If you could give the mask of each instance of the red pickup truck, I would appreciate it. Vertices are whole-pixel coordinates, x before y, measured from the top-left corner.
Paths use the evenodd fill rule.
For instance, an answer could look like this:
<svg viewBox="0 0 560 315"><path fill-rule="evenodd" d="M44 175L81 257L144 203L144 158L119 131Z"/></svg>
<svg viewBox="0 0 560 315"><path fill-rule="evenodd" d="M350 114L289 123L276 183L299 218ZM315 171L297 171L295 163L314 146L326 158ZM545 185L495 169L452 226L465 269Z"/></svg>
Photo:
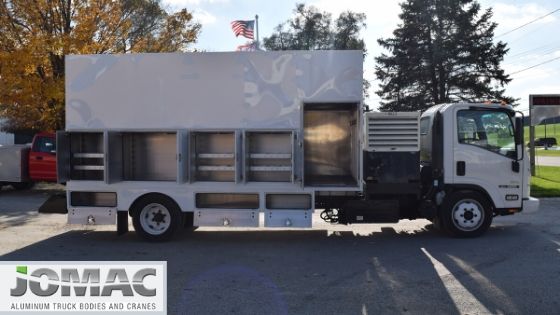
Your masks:
<svg viewBox="0 0 560 315"><path fill-rule="evenodd" d="M24 189L29 187L35 182L42 181L53 182L57 182L56 161L56 137L54 133L42 132L34 136L31 146L27 145L18 145L0 146L0 185L11 185L17 189Z"/></svg>

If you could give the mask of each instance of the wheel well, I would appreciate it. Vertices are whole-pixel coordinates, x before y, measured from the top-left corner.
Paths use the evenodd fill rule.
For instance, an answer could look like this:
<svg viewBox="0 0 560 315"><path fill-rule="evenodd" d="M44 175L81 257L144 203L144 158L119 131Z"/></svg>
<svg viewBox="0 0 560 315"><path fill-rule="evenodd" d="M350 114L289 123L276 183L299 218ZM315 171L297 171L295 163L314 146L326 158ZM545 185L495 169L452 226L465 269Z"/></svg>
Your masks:
<svg viewBox="0 0 560 315"><path fill-rule="evenodd" d="M463 192L467 192L472 191L477 192L483 195L487 200L493 209L496 209L495 205L492 198L490 196L487 192L486 190L479 186L473 185L447 185L446 189L449 193L453 193L461 191Z"/></svg>
<svg viewBox="0 0 560 315"><path fill-rule="evenodd" d="M174 199L167 195L160 193L147 193L143 195L142 195L135 199L135 200L131 205L128 212L131 217L135 214L134 211L138 211L136 209L137 204L141 202L142 200L150 198L163 198L167 199L171 202L182 212L181 208L177 202Z"/></svg>

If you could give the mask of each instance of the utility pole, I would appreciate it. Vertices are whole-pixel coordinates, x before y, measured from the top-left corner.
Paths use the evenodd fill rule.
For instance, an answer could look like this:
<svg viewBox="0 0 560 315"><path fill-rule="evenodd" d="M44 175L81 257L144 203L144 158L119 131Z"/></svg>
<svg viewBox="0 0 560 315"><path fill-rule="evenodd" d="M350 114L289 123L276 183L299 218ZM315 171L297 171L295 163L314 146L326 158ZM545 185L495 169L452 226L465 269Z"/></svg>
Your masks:
<svg viewBox="0 0 560 315"><path fill-rule="evenodd" d="M255 15L256 32L256 37L255 48L256 50L260 50L259 39L259 28L258 19L258 15Z"/></svg>

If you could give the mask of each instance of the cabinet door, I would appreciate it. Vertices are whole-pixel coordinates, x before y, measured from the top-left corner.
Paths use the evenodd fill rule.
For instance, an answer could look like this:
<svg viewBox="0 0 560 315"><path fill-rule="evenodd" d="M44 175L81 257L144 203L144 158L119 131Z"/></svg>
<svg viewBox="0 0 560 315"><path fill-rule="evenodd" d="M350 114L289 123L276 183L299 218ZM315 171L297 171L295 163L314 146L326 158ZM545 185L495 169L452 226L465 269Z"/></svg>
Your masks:
<svg viewBox="0 0 560 315"><path fill-rule="evenodd" d="M189 133L185 130L179 130L177 133L177 155L178 183L184 183L189 181Z"/></svg>

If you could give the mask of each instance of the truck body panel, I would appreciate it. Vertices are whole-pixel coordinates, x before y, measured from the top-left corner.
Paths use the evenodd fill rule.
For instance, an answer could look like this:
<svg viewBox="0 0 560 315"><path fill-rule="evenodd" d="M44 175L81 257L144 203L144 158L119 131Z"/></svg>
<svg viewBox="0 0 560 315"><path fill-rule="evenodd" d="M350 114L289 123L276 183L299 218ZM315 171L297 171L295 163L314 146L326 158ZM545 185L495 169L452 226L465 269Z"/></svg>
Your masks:
<svg viewBox="0 0 560 315"><path fill-rule="evenodd" d="M299 129L302 123L301 108L304 103L362 103L362 51L356 51L284 51L251 53L233 52L106 55L108 54L66 56L66 131L93 130L109 130L214 129L239 129L248 128L271 129Z"/></svg>
<svg viewBox="0 0 560 315"><path fill-rule="evenodd" d="M73 205L72 192L96 193L115 192L117 197L115 209L127 212L144 194L157 193L170 197L185 212L193 212L196 225L223 225L225 213L230 213L227 220L231 226L259 224L259 213L266 213L265 226L309 226L314 204L304 208L291 207L280 209L267 205L267 199L291 203L301 195L313 201L315 192L336 193L355 195L362 189L362 131L362 53L358 51L285 51L280 52L101 55L67 57L66 94L67 100L66 131L58 133L59 180L67 182L69 222L78 223L90 215L101 215L92 207ZM96 222L113 220L107 211L104 219Z"/></svg>

